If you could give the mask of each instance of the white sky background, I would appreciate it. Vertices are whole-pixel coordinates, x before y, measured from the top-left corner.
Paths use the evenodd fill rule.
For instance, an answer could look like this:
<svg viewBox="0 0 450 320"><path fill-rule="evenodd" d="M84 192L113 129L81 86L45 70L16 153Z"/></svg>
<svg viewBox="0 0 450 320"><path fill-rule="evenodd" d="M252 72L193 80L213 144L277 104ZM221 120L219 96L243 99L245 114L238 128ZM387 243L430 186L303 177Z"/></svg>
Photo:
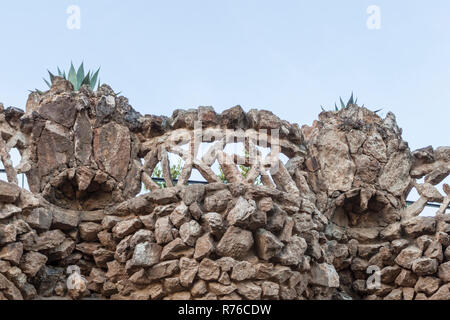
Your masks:
<svg viewBox="0 0 450 320"><path fill-rule="evenodd" d="M46 69L56 72L57 65L67 70L71 60L77 65L84 61L87 68L94 69L101 66L100 79L127 97L135 109L143 114L170 115L175 108L195 108L202 105L213 106L218 113L239 103L246 111L254 108L271 110L281 118L293 122L310 125L320 112L320 104L331 109L340 96L347 100L352 91L371 110L382 108L381 117L389 111L394 112L412 150L430 145L449 145L450 99L450 2L446 0L425 1L421 0L321 0L317 1L295 0L274 1L264 0L235 0L223 1L193 0L151 1L147 0L121 1L95 0L47 0L33 1L0 1L0 103L24 109L29 89L46 89L41 77L47 77ZM80 10L80 29L69 29L67 8L75 4ZM379 29L369 29L367 23L370 16L366 11L373 4L380 9Z"/></svg>

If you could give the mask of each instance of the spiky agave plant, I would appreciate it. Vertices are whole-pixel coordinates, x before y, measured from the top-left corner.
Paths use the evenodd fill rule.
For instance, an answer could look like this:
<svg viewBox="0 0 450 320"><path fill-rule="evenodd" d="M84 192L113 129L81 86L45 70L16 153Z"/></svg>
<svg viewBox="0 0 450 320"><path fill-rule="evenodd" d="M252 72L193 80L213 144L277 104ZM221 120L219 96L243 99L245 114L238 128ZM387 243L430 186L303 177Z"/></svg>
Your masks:
<svg viewBox="0 0 450 320"><path fill-rule="evenodd" d="M344 103L341 96L340 99L340 109L344 109L350 106L350 105L357 104L357 99L358 98L354 99L354 95L352 91L351 97L347 103L348 104L344 104ZM335 104L335 110L338 111L339 109L336 103Z"/></svg>
<svg viewBox="0 0 450 320"><path fill-rule="evenodd" d="M347 101L346 105L340 96L340 108L335 102L335 111L338 111L346 108L350 106L350 105L357 104L358 99L356 98L355 100L354 96L353 91L348 102ZM379 109L375 111L372 111L376 113L377 113L383 109ZM322 105L321 107L323 111L326 111ZM364 107L364 106L365 105L361 106Z"/></svg>
<svg viewBox="0 0 450 320"><path fill-rule="evenodd" d="M97 82L100 68L94 73L89 70L87 74L85 74L84 67L84 63L81 64L76 72L73 64L72 62L67 77L65 71L62 72L59 67L57 68L58 76L63 78L71 82L73 86L75 91L79 91L82 85L89 85L92 90L95 90L96 83L98 82L98 86L100 85L100 81L98 81ZM50 78L50 82L44 78L45 83L51 88L51 84L56 76L48 70Z"/></svg>

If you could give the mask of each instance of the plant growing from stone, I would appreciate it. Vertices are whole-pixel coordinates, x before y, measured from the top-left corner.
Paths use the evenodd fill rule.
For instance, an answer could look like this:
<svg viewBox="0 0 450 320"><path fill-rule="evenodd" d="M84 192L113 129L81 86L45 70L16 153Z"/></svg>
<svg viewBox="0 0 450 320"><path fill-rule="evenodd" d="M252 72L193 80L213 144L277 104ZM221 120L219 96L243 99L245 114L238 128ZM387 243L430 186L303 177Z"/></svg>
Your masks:
<svg viewBox="0 0 450 320"><path fill-rule="evenodd" d="M82 85L88 85L94 91L98 81L99 87L100 81L98 79L100 68L95 72L89 70L87 74L85 74L84 63L81 64L76 72L75 68L72 62L67 76L65 71L61 71L59 67L57 68L58 76L63 78L71 82L73 86L75 91L79 91ZM51 88L51 84L56 76L49 71L48 72L50 77L50 81L43 79L50 89Z"/></svg>
<svg viewBox="0 0 450 320"><path fill-rule="evenodd" d="M340 103L339 108L337 104L336 102L335 104L335 111L337 111L348 108L351 105L356 105L358 100L357 97L355 100L354 96L353 91L351 95L351 96L347 103L344 103L343 99L342 101L342 97L340 97ZM379 109L375 111L373 112L376 113L377 113L383 109ZM322 111L326 111L322 105L321 107ZM364 106L365 105L361 106L364 107Z"/></svg>

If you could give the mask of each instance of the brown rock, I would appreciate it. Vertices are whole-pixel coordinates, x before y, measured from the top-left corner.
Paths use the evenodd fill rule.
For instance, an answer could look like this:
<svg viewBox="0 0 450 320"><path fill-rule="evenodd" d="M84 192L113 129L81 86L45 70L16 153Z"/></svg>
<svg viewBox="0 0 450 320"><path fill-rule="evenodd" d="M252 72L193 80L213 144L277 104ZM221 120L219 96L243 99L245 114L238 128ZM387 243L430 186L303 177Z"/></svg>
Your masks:
<svg viewBox="0 0 450 320"><path fill-rule="evenodd" d="M440 281L438 278L432 277L420 277L417 282L415 286L415 291L419 293L421 292L427 294L428 296L431 295L437 291L439 287Z"/></svg>
<svg viewBox="0 0 450 320"><path fill-rule="evenodd" d="M156 219L155 214L149 214L151 215L141 216L139 217L141 221L147 229L152 230L156 229L155 228Z"/></svg>
<svg viewBox="0 0 450 320"><path fill-rule="evenodd" d="M17 232L16 227L12 224L8 224L6 225L0 224L0 244L3 244L15 242L17 237Z"/></svg>
<svg viewBox="0 0 450 320"><path fill-rule="evenodd" d="M80 112L76 120L74 127L75 155L80 164L84 165L88 165L92 151L92 143L93 135L92 128L87 115L86 112Z"/></svg>
<svg viewBox="0 0 450 320"><path fill-rule="evenodd" d="M52 228L57 229L65 230L69 230L77 228L80 218L79 212L59 209L54 208L52 212L53 218L52 224Z"/></svg>
<svg viewBox="0 0 450 320"><path fill-rule="evenodd" d="M107 264L107 262L112 261L114 258L114 252L112 251L107 250L103 248L100 248L93 252L93 257L95 262L98 267L106 268Z"/></svg>
<svg viewBox="0 0 450 320"><path fill-rule="evenodd" d="M395 239L397 240L393 240L391 244L392 244L392 248L394 253L396 253L396 254L400 252L407 247L408 247L409 243L409 241L405 239Z"/></svg>
<svg viewBox="0 0 450 320"><path fill-rule="evenodd" d="M204 213L203 210L199 204L200 203L195 202L189 206L189 210L191 214L192 217L198 221L200 221Z"/></svg>
<svg viewBox="0 0 450 320"><path fill-rule="evenodd" d="M66 258L72 253L75 248L75 241L70 239L65 239L61 244L54 248L53 248L48 251L48 257L50 262L61 260Z"/></svg>
<svg viewBox="0 0 450 320"><path fill-rule="evenodd" d="M373 228L351 228L349 229L348 230L348 236L355 239L359 241L370 241L375 240L378 236L379 232L377 229Z"/></svg>
<svg viewBox="0 0 450 320"><path fill-rule="evenodd" d="M93 256L94 255L94 251L98 250L101 246L99 243L93 242L81 242L83 243L78 243L75 247L77 250L89 256Z"/></svg>
<svg viewBox="0 0 450 320"><path fill-rule="evenodd" d="M421 258L419 258L413 261L412 265L412 269L416 274L420 276L431 275L436 273L438 269L438 263L436 259L432 259L425 257Z"/></svg>
<svg viewBox="0 0 450 320"><path fill-rule="evenodd" d="M164 285L163 283L164 290L165 292L170 294L171 293L183 291L185 289L181 286L180 281L181 280L177 277L173 277L171 278L167 278L163 280Z"/></svg>
<svg viewBox="0 0 450 320"><path fill-rule="evenodd" d="M230 285L231 283L230 277L227 272L222 272L219 278L218 282L221 284L226 285Z"/></svg>
<svg viewBox="0 0 450 320"><path fill-rule="evenodd" d="M428 247L434 240L434 237L430 235L425 235L418 237L416 240L417 246L423 251L425 251Z"/></svg>
<svg viewBox="0 0 450 320"><path fill-rule="evenodd" d="M148 199L160 205L163 205L172 204L178 200L177 196L177 192L175 189L167 188L165 189L153 190Z"/></svg>
<svg viewBox="0 0 450 320"><path fill-rule="evenodd" d="M19 197L20 193L20 188L17 186L13 184L8 183L4 181L0 181L0 202L3 203L15 203Z"/></svg>
<svg viewBox="0 0 450 320"><path fill-rule="evenodd" d="M380 271L380 277L382 282L386 284L391 284L397 277L401 271L402 270L399 266L395 265L393 266L388 266L384 268Z"/></svg>
<svg viewBox="0 0 450 320"><path fill-rule="evenodd" d="M399 285L397 286L408 287L414 287L417 281L417 276L409 270L403 269L402 270L397 277L395 281L395 284Z"/></svg>
<svg viewBox="0 0 450 320"><path fill-rule="evenodd" d="M401 234L401 224L399 223L394 223L392 224L391 224L380 232L380 235L381 239L385 240L390 241L400 238Z"/></svg>
<svg viewBox="0 0 450 320"><path fill-rule="evenodd" d="M26 215L25 214L24 220L33 228L39 231L45 231L49 230L52 224L52 222L53 216L51 211L44 208L36 208L32 210L30 214Z"/></svg>
<svg viewBox="0 0 450 320"><path fill-rule="evenodd" d="M204 295L207 291L206 282L203 280L197 280L192 287L191 292L192 296L197 297Z"/></svg>
<svg viewBox="0 0 450 320"><path fill-rule="evenodd" d="M286 244L280 253L277 257L279 259L280 263L284 265L288 265L292 266L297 265L302 261L302 258L306 250L308 245L304 239L298 236L292 236L290 241Z"/></svg>
<svg viewBox="0 0 450 320"><path fill-rule="evenodd" d="M254 278L256 274L256 271L253 264L247 261L242 261L235 264L232 270L231 277L232 280L239 281L248 280Z"/></svg>
<svg viewBox="0 0 450 320"><path fill-rule="evenodd" d="M86 223L81 223L79 226L80 236L82 240L87 241L93 241L97 240L97 235L101 230L102 232L102 225L91 222L84 222Z"/></svg>
<svg viewBox="0 0 450 320"><path fill-rule="evenodd" d="M115 238L121 239L137 231L142 225L141 221L137 218L133 218L133 219L126 220L119 222L113 227L112 232Z"/></svg>
<svg viewBox="0 0 450 320"><path fill-rule="evenodd" d="M279 208L276 204L274 207L275 208L274 212L270 213L268 213L268 217L266 229L274 233L277 233L281 231L285 225L285 222L287 217L287 213ZM292 227L290 229L290 231L289 238L292 233L292 228L294 226L294 222L292 218L288 217L290 218ZM280 240L282 240L280 235Z"/></svg>
<svg viewBox="0 0 450 320"><path fill-rule="evenodd" d="M180 236L184 243L185 243L190 246L194 246L196 242L198 237L202 234L202 229L200 225L194 220L189 221L191 222L187 222L182 225L181 226L179 232L180 232Z"/></svg>
<svg viewBox="0 0 450 320"><path fill-rule="evenodd" d="M236 285L232 284L228 285L224 285L216 282L210 282L208 285L210 292L211 292L219 296L226 295L228 295L235 291L237 289Z"/></svg>
<svg viewBox="0 0 450 320"><path fill-rule="evenodd" d="M403 290L401 289L393 289L385 298L384 296L384 300L402 300Z"/></svg>
<svg viewBox="0 0 450 320"><path fill-rule="evenodd" d="M180 271L179 265L179 261L177 260L171 260L169 261L165 261L157 264L150 268L148 272L149 279L152 281L157 280L174 275Z"/></svg>
<svg viewBox="0 0 450 320"><path fill-rule="evenodd" d="M271 211L273 208L273 202L271 197L264 197L258 201L257 206L260 211L267 212Z"/></svg>
<svg viewBox="0 0 450 320"><path fill-rule="evenodd" d="M312 218L312 215L305 213L298 213L291 216L294 220L294 231L298 232L299 233L310 231L310 230L315 229L316 226Z"/></svg>
<svg viewBox="0 0 450 320"><path fill-rule="evenodd" d="M45 176L52 172L60 166L66 166L68 161L73 156L73 142L69 139L70 133L68 129L58 124L47 121L38 141L36 147L38 162L38 166L39 176Z"/></svg>
<svg viewBox="0 0 450 320"><path fill-rule="evenodd" d="M202 219L205 225L206 230L210 232L212 234L218 237L219 237L223 234L224 230L224 226L222 217L219 213L211 212L202 216Z"/></svg>
<svg viewBox="0 0 450 320"><path fill-rule="evenodd" d="M217 253L221 256L230 256L237 259L244 257L252 247L254 243L252 233L249 231L244 230L237 227L231 226L227 230L217 246Z"/></svg>
<svg viewBox="0 0 450 320"><path fill-rule="evenodd" d="M403 300L413 300L414 298L415 293L414 288L404 288L402 289L403 293Z"/></svg>
<svg viewBox="0 0 450 320"><path fill-rule="evenodd" d="M224 211L227 207L228 204L230 200L231 202L232 197L231 193L227 190L226 189L224 190L220 190L210 195L206 196L206 197L204 201L204 207L207 212L220 212Z"/></svg>
<svg viewBox="0 0 450 320"><path fill-rule="evenodd" d="M433 241L424 252L424 256L432 259L436 259L440 262L444 261L443 260L443 252L441 243L438 241Z"/></svg>
<svg viewBox="0 0 450 320"><path fill-rule="evenodd" d="M269 260L280 253L283 247L283 243L275 236L270 232L264 229L258 229L255 234L255 243L257 252L259 257L264 260Z"/></svg>
<svg viewBox="0 0 450 320"><path fill-rule="evenodd" d="M170 220L175 227L180 228L184 223L189 222L191 218L190 216L188 207L183 203L182 203L176 207L170 215Z"/></svg>
<svg viewBox="0 0 450 320"><path fill-rule="evenodd" d="M23 297L19 289L10 281L2 274L0 274L0 290L2 290L2 293L6 299L11 300L23 300Z"/></svg>
<svg viewBox="0 0 450 320"><path fill-rule="evenodd" d="M311 283L322 286L334 288L338 288L340 283L339 282L339 276L336 271L333 265L328 264L324 263L320 264L315 263L312 267L311 272Z"/></svg>
<svg viewBox="0 0 450 320"><path fill-rule="evenodd" d="M107 270L106 276L110 281L114 281L115 282L122 278L126 276L126 273L124 267L118 261L114 260L107 263Z"/></svg>
<svg viewBox="0 0 450 320"><path fill-rule="evenodd" d="M145 242L137 244L134 250L133 256L130 263L130 266L135 267L152 267L160 261L160 257L162 248L158 245L154 243Z"/></svg>
<svg viewBox="0 0 450 320"><path fill-rule="evenodd" d="M105 230L97 234L97 236L101 244L107 248L109 250L115 251L116 249L116 244L112 236L113 235Z"/></svg>
<svg viewBox="0 0 450 320"><path fill-rule="evenodd" d="M402 225L406 234L410 236L416 237L420 235L427 234L433 234L436 230L436 222L434 218L435 217L414 217L402 222Z"/></svg>
<svg viewBox="0 0 450 320"><path fill-rule="evenodd" d="M34 239L34 242L29 245L25 243L25 249L28 250L38 251L49 250L56 248L60 245L62 244L65 239L65 235L59 230L51 230L53 231L48 231L43 233L39 236Z"/></svg>
<svg viewBox="0 0 450 320"><path fill-rule="evenodd" d="M250 281L243 281L245 282L240 282L236 283L238 293L248 300L260 300L261 298L262 291L261 287L255 284L254 282Z"/></svg>
<svg viewBox="0 0 450 320"><path fill-rule="evenodd" d="M23 255L20 263L20 267L25 274L30 277L34 277L38 272L46 263L48 259L45 255L35 252L28 252Z"/></svg>
<svg viewBox="0 0 450 320"><path fill-rule="evenodd" d="M223 257L215 261L218 263L222 271L223 272L227 272L231 271L234 266L239 262L230 257Z"/></svg>
<svg viewBox="0 0 450 320"><path fill-rule="evenodd" d="M400 152L390 155L389 159L382 172L378 180L379 183L382 189L384 189L390 192L395 196L401 196L405 191L407 189L411 179L409 174L412 162L409 153L403 153Z"/></svg>
<svg viewBox="0 0 450 320"><path fill-rule="evenodd" d="M144 242L148 242L152 243L156 242L153 232L149 230L142 229L138 231L130 238L130 245L131 247L135 247L138 244Z"/></svg>
<svg viewBox="0 0 450 320"><path fill-rule="evenodd" d="M14 243L8 244L1 249L0 254L0 259L11 262L15 265L19 265L23 252L23 245L21 242L18 242Z"/></svg>
<svg viewBox="0 0 450 320"><path fill-rule="evenodd" d="M3 203L5 204L0 204L0 220L9 218L13 217L22 212L22 211L23 210L18 207L9 203Z"/></svg>
<svg viewBox="0 0 450 320"><path fill-rule="evenodd" d="M428 300L427 296L423 293L417 293L415 299L413 300Z"/></svg>
<svg viewBox="0 0 450 320"><path fill-rule="evenodd" d="M276 265L272 270L271 274L271 278L275 281L279 283L283 283L286 281L293 275L292 271L289 267L278 265Z"/></svg>
<svg viewBox="0 0 450 320"><path fill-rule="evenodd" d="M199 266L198 273L198 277L201 279L206 280L204 281L218 280L220 275L220 269L219 265L215 262L207 258L204 258L200 264Z"/></svg>
<svg viewBox="0 0 450 320"><path fill-rule="evenodd" d="M190 292L176 292L164 298L164 300L180 300L184 301L192 299L191 298Z"/></svg>
<svg viewBox="0 0 450 320"><path fill-rule="evenodd" d="M104 217L102 221L102 225L103 229L110 230L119 222L123 220L119 217L108 215Z"/></svg>
<svg viewBox="0 0 450 320"><path fill-rule="evenodd" d="M259 280L267 280L272 276L273 270L273 264L269 263L259 263L254 266L255 268L255 278Z"/></svg>
<svg viewBox="0 0 450 320"><path fill-rule="evenodd" d="M425 197L428 201L441 203L442 202L444 198L441 194L437 189L436 187L429 183L425 183L423 184L419 184L417 185L418 191L420 195Z"/></svg>
<svg viewBox="0 0 450 320"><path fill-rule="evenodd" d="M56 99L41 105L39 109L39 113L42 118L51 120L66 127L72 127L75 121L76 111L76 104L73 98L69 95L58 95Z"/></svg>
<svg viewBox="0 0 450 320"><path fill-rule="evenodd" d="M246 118L245 113L241 106L236 106L234 107L223 111L220 117L221 122L222 126L226 127L227 128L234 129L238 127L241 128L245 128L246 122Z"/></svg>
<svg viewBox="0 0 450 320"><path fill-rule="evenodd" d="M95 171L86 166L82 166L76 169L75 180L77 182L78 190L83 191L87 190L91 183L91 182L95 175Z"/></svg>
<svg viewBox="0 0 450 320"><path fill-rule="evenodd" d="M94 152L94 158L98 166L113 177L118 181L122 181L125 179L130 161L131 147L131 140L129 130L125 127L114 122L111 122L99 128L94 130L93 148Z"/></svg>
<svg viewBox="0 0 450 320"><path fill-rule="evenodd" d="M396 257L395 262L399 265L407 269L411 269L413 261L421 257L422 255L422 251L418 248L414 246L409 246L401 251L399 255Z"/></svg>
<svg viewBox="0 0 450 320"><path fill-rule="evenodd" d="M442 286L441 286L436 293L429 298L429 300L450 300L450 284L446 284Z"/></svg>
<svg viewBox="0 0 450 320"><path fill-rule="evenodd" d="M210 256L215 250L215 246L214 241L210 234L206 234L202 236L196 241L194 256L195 259L199 260Z"/></svg>
<svg viewBox="0 0 450 320"><path fill-rule="evenodd" d="M439 267L438 275L441 280L446 283L449 282L450 282L450 262L448 262L441 264Z"/></svg>
<svg viewBox="0 0 450 320"><path fill-rule="evenodd" d="M268 299L277 300L279 297L280 286L276 283L268 281L264 281L261 285L262 291L262 297Z"/></svg>
<svg viewBox="0 0 450 320"><path fill-rule="evenodd" d="M150 284L150 281L147 276L144 268L141 268L141 269L133 274L129 279L132 283L140 285L146 285Z"/></svg>
<svg viewBox="0 0 450 320"><path fill-rule="evenodd" d="M162 261L167 260L179 259L181 257L191 257L193 253L193 250L186 245L180 238L176 238L176 239L172 241L165 246L164 247L161 253L161 259Z"/></svg>
<svg viewBox="0 0 450 320"><path fill-rule="evenodd" d="M205 186L197 184L195 185L191 185L185 186L181 189L180 194L181 198L186 205L189 206L194 203L196 202L200 202L202 200L205 193Z"/></svg>
<svg viewBox="0 0 450 320"><path fill-rule="evenodd" d="M167 216L160 218L156 221L155 226L155 237L158 244L165 244L170 242L175 239L174 238L171 231L173 227L173 226L168 216Z"/></svg>
<svg viewBox="0 0 450 320"><path fill-rule="evenodd" d="M257 209L256 204L253 200L247 201L243 197L239 197L233 209L228 213L227 218L229 225L233 225L239 227L246 228L250 228L252 217L252 215L256 213Z"/></svg>
<svg viewBox="0 0 450 320"><path fill-rule="evenodd" d="M185 258L181 258L180 261L180 271L181 269L180 278L180 282L183 287L187 288L191 286L194 281L198 271L199 267L198 263L196 260Z"/></svg>

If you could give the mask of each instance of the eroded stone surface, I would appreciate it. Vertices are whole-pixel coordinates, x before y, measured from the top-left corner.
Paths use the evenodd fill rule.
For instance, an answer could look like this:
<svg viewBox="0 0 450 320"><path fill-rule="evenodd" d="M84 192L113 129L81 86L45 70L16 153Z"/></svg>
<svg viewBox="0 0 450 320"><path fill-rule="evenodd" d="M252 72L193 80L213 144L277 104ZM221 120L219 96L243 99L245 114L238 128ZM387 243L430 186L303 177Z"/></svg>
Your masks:
<svg viewBox="0 0 450 320"><path fill-rule="evenodd" d="M450 149L428 147L411 153L391 112L383 119L369 110L353 105L336 112L323 112L311 127L291 124L268 111L251 110L247 114L238 106L217 115L211 107L175 111L171 117L142 116L133 110L125 97L118 97L106 84L94 93L85 86L76 93L68 82L57 77L50 92L30 94L26 114L14 108L0 108L0 154L10 183L0 182L0 298L20 300L41 297L132 299L379 299L392 300L449 299L450 219L444 208L449 205L450 187L444 183L443 193L435 186L449 175ZM227 154L221 144L224 128L241 130L232 140L246 139L250 151L255 149L255 130L264 129L270 134L258 136L274 152L278 136L280 151L290 159L286 163L273 159L259 159L274 166L263 175L244 159ZM190 144L199 136L193 132L196 120L202 120L205 142L218 143L199 159L186 163L175 187L166 164L168 151L183 154L181 149L170 149L180 142ZM443 203L436 217L418 217L427 202ZM198 170L209 184L185 186L192 168ZM167 188L161 189L151 178L154 167L160 163ZM23 162L16 168L12 166L6 146L19 148ZM32 193L17 187L16 170L26 173ZM366 281L374 272L373 266L380 269L381 287L371 289ZM406 208L405 200L411 188L416 188L421 198ZM67 291L66 281L74 273L81 288ZM226 184L210 169L216 159L221 166ZM249 166L248 176L243 177L234 164L238 160ZM138 197L143 182L148 190Z"/></svg>

